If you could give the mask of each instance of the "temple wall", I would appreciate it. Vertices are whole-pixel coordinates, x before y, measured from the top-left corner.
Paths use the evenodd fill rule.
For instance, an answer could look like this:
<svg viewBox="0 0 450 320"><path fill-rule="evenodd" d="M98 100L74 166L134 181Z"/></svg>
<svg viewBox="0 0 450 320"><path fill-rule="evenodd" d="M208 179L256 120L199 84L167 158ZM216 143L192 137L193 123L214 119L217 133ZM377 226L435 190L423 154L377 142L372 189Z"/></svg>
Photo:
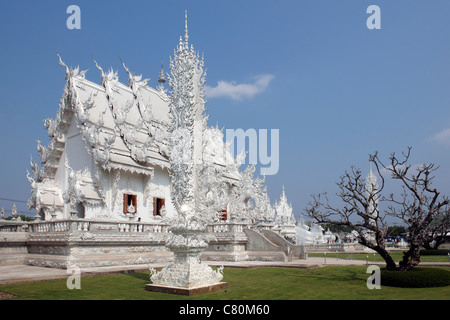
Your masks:
<svg viewBox="0 0 450 320"><path fill-rule="evenodd" d="M93 157L87 152L86 148L86 144L79 130L76 126L75 119L73 119L66 136L65 152L68 162L69 166L75 171L83 171L87 169L92 173L93 167ZM60 164L60 168L64 170L65 168L64 163Z"/></svg>
<svg viewBox="0 0 450 320"><path fill-rule="evenodd" d="M13 265L24 264L27 253L27 244L28 232L0 232L0 237L2 240L0 243L0 266L5 265Z"/></svg>
<svg viewBox="0 0 450 320"><path fill-rule="evenodd" d="M170 195L171 191L171 187L169 174L167 170L164 170L158 167L155 167L154 175L150 181L149 194L151 198L156 197L165 199L165 203L166 211L167 216L175 216L175 209ZM151 200L149 198L150 205L152 205ZM150 220L152 220L152 216L149 216Z"/></svg>
<svg viewBox="0 0 450 320"><path fill-rule="evenodd" d="M155 221L153 214L154 209L153 198L155 197L165 199L165 206L167 215L173 215L175 211L170 196L170 178L167 170L155 166L153 175L149 182L146 175L128 172L121 170L119 183L114 187L114 170L111 172L101 170L100 184L106 200L104 204L99 205L83 203L84 218L89 219L103 218L123 220L127 221L140 218L142 222L151 222ZM86 151L86 142L82 139L82 135L77 127L75 118L73 118L70 126L66 134L66 141L64 151L60 158L58 167L54 179L55 185L59 186L62 195L68 189L66 162L76 172L83 172L87 170L93 178L99 171L91 154ZM131 194L137 196L137 213L134 215L124 214L124 194ZM70 204L64 203L64 211L57 214L57 219L64 219L70 217ZM51 220L50 216L46 216L46 220Z"/></svg>
<svg viewBox="0 0 450 320"><path fill-rule="evenodd" d="M66 181L67 177L66 175L65 164L66 154L65 149L64 151L60 158L57 171L56 172L54 179L55 183L56 184L60 186L61 190L64 190L66 187Z"/></svg>
<svg viewBox="0 0 450 320"><path fill-rule="evenodd" d="M170 198L170 185L168 172L159 168L155 168L154 175L149 182L143 175L134 174L121 171L120 180L117 187L118 190L115 198L111 198L113 216L119 218L124 218L129 219L130 215L123 214L123 208L124 194L132 194L137 196L137 213L135 214L135 218L141 218L141 222L152 222L156 219L153 214L154 207L153 198L161 198L165 199L166 214L170 216L174 214L174 210L172 202Z"/></svg>

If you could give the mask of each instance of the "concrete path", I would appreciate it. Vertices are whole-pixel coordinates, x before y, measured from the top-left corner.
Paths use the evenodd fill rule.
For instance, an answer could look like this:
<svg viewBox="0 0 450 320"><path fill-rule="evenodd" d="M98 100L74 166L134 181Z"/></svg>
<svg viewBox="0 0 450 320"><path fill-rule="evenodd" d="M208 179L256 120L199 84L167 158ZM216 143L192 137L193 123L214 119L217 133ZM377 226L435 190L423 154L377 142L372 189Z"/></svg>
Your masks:
<svg viewBox="0 0 450 320"><path fill-rule="evenodd" d="M49 268L32 266L22 265L9 265L5 266L0 266L0 284L12 282L16 282L35 281L57 279L66 278L70 275L65 271L67 270Z"/></svg>
<svg viewBox="0 0 450 320"><path fill-rule="evenodd" d="M291 262L274 262L254 261L232 262L225 261L219 262L204 261L214 267L223 266L226 268L247 268L270 267L307 268L312 269L327 266L343 266L358 265L360 266L367 265L367 261L344 259L337 259L331 255L326 258L320 257L310 257L305 260L295 260ZM23 265L13 265L9 266L0 266L0 284L20 282L49 280L58 279L67 279L73 272L69 270ZM101 267L81 269L81 275L84 276L106 274L140 272L147 272L150 267L157 269L165 266L165 264L161 264ZM420 266L443 266L450 267L450 263L430 263L422 262ZM374 262L369 259L368 264L372 265L376 264L381 266L385 264L384 262Z"/></svg>

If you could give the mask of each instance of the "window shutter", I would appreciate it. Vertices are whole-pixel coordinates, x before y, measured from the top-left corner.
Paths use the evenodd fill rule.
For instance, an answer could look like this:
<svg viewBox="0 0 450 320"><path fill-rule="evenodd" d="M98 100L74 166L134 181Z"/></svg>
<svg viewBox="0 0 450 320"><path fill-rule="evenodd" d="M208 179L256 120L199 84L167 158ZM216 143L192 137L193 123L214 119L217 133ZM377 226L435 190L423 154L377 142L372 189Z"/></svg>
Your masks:
<svg viewBox="0 0 450 320"><path fill-rule="evenodd" d="M135 211L134 213L137 213L137 195L132 195L132 203L134 207Z"/></svg>
<svg viewBox="0 0 450 320"><path fill-rule="evenodd" d="M128 199L127 194L123 194L123 213L127 213L128 211Z"/></svg>
<svg viewBox="0 0 450 320"><path fill-rule="evenodd" d="M227 209L223 209L222 211L221 209L221 213L220 220L225 221L227 220Z"/></svg>

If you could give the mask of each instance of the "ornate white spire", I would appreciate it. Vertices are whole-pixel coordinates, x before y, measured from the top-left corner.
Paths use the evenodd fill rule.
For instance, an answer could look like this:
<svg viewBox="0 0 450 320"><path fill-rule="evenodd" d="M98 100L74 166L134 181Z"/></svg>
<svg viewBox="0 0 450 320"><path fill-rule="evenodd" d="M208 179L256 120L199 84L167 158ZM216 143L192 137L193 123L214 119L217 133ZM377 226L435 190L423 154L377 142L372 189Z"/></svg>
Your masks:
<svg viewBox="0 0 450 320"><path fill-rule="evenodd" d="M188 42L189 38L188 33L187 16L187 10L185 10L185 31L184 38L186 47L188 47Z"/></svg>
<svg viewBox="0 0 450 320"><path fill-rule="evenodd" d="M378 185L377 178L374 174L372 169L372 165L370 165L370 171L366 179L366 189L368 193L376 192L376 189L377 191L379 187Z"/></svg>
<svg viewBox="0 0 450 320"><path fill-rule="evenodd" d="M194 199L195 179L193 161L191 161L193 151L193 133L194 119L192 95L193 79L195 68L195 63L187 50L183 49L181 37L177 52L170 64L171 74L169 78L169 85L171 89L169 106L170 112L171 122L169 126L170 138L170 154L171 174L173 186L172 199L178 212L184 211L188 205L192 211L194 208Z"/></svg>
<svg viewBox="0 0 450 320"><path fill-rule="evenodd" d="M177 213L174 218L169 218L171 236L166 240L166 247L173 252L175 257L174 261L159 272L151 268L150 278L154 284L146 286L151 290L162 286L183 288L208 287L219 285L222 278L223 267L216 271L201 262L200 253L206 249L211 238L206 232L209 223L216 221L220 210L226 205L228 198L228 186L223 177L223 173L211 163L197 161L197 155L203 154L203 138L206 127L203 116L199 111L203 111L203 104L201 92L204 82L202 64L193 50L188 48L187 18L187 11L185 17L185 43L183 44L181 36L177 50L170 62L170 74L168 78L168 83L171 90L169 108L170 115L169 134L169 154L170 174L172 189L171 195L172 201Z"/></svg>
<svg viewBox="0 0 450 320"><path fill-rule="evenodd" d="M365 185L367 201L369 202L367 210L368 214L374 217L378 217L378 200L379 196L376 194L379 188L376 175L373 173L372 169L372 165L370 165L370 171L367 177L366 178L366 185Z"/></svg>
<svg viewBox="0 0 450 320"><path fill-rule="evenodd" d="M17 208L15 203L14 202L12 209L12 215L13 219L16 219L17 217Z"/></svg>
<svg viewBox="0 0 450 320"><path fill-rule="evenodd" d="M200 61L192 46L189 51L187 44L188 39L187 32L187 13L186 11L185 40L184 44L181 36L176 51L170 61L170 73L168 77L168 84L171 90L169 108L171 121L169 125L170 140L169 138L170 152L169 161L170 165L173 190L171 197L178 212L182 212L189 208L192 212L199 209L198 197L194 196L201 185L198 181L201 159L203 152L203 138L206 125L204 112L203 89L204 82L203 61Z"/></svg>

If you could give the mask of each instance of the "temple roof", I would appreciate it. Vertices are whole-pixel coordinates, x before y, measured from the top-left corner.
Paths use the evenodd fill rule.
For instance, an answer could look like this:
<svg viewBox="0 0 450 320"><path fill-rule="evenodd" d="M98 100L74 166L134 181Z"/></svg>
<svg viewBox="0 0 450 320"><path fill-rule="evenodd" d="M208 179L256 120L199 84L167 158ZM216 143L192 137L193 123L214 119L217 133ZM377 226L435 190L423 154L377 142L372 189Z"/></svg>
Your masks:
<svg viewBox="0 0 450 320"><path fill-rule="evenodd" d="M56 172L64 147L67 132L74 118L77 127L80 131L88 152L93 155L96 162L105 170L121 169L126 171L148 175L153 175L154 167L168 168L169 108L170 99L162 85L157 89L147 86L147 79L132 74L122 61L123 65L129 76L128 87L119 81L117 73L112 70L105 72L94 59L95 64L101 73L101 85L85 79L85 72L78 69L69 69L60 58L60 64L66 68L66 84L57 115L55 119L48 119L44 121L50 140L49 146L45 147L38 141L38 150L41 156L41 161L45 175L52 178ZM204 135L204 152L213 158L216 164L231 167L224 176L235 180L240 179L235 160L226 149L226 145L223 141L223 132L218 127L206 128Z"/></svg>
<svg viewBox="0 0 450 320"><path fill-rule="evenodd" d="M45 119L44 124L50 139L48 146L43 146L38 140L38 150L41 160L41 170L37 171L33 168L34 176L28 178L33 185L45 183L55 178L66 146L68 134L77 135L79 130L87 151L91 154L96 164L105 171L118 170L141 174L149 177L153 176L155 168L169 169L170 97L164 88L165 78L162 66L159 78L159 85L156 89L147 85L148 79L143 79L141 75L134 75L122 60L122 65L128 76L128 85L119 82L118 73L112 69L105 71L97 61L93 61L101 76L101 83L97 84L85 78L86 71L81 71L77 68L69 68L58 55L60 65L65 68L66 83L55 119ZM217 128L206 126L207 117L203 117L204 128L201 135L203 158L223 168L223 177L230 180L240 180L240 160L234 159L229 152L227 144L223 140L223 132ZM81 197L87 201L100 201L103 197L95 180L81 182L75 178L78 184L77 189ZM57 206L62 205L61 198L65 195L54 190L42 193L43 205L48 206L53 203ZM195 94L201 96L204 77L193 87L195 104L200 111L204 111L204 101ZM190 53L198 62L199 68L203 68L203 61L198 59L191 46ZM184 42L187 51L188 43L187 22L186 20ZM66 158L66 167L71 170L70 165ZM92 174L97 175L102 174L95 170ZM32 197L36 207L37 197ZM200 75L204 71L198 70ZM168 74L170 85L171 78Z"/></svg>
<svg viewBox="0 0 450 320"><path fill-rule="evenodd" d="M74 77L73 81L76 94L76 114L79 128L83 135L84 139L92 149L95 160L105 169L117 168L151 175L154 166L167 167L168 163L167 153L168 137L167 127L169 119L168 108L169 99L163 91L158 91L147 86L143 83L137 83L136 78L131 79L132 88L128 87L119 82L115 74L111 71L105 75L102 71L103 88L81 77Z"/></svg>

